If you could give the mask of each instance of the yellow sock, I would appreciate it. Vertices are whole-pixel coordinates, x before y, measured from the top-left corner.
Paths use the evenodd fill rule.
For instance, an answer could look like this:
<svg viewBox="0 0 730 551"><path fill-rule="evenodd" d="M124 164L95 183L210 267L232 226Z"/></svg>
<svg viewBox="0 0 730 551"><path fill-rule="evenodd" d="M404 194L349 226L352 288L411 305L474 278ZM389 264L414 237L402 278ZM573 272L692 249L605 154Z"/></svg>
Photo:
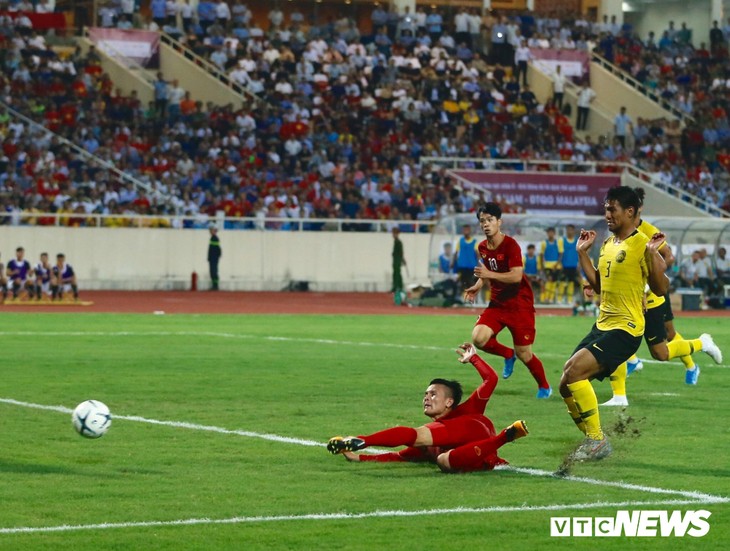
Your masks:
<svg viewBox="0 0 730 551"><path fill-rule="evenodd" d="M583 421L576 405L573 397L571 396L563 398L568 408L568 410L573 420L580 430L585 434L586 432L586 427Z"/></svg>
<svg viewBox="0 0 730 551"><path fill-rule="evenodd" d="M628 358L627 362L634 363L638 361L638 358L636 354L634 354L629 358ZM621 367L622 366L619 366L619 370Z"/></svg>
<svg viewBox="0 0 730 551"><path fill-rule="evenodd" d="M546 298L548 302L553 302L555 299L555 282L549 281L546 284Z"/></svg>
<svg viewBox="0 0 730 551"><path fill-rule="evenodd" d="M596 394L589 380L582 380L567 385L572 394L577 408L586 427L586 435L595 440L602 440L604 437L601 427Z"/></svg>
<svg viewBox="0 0 730 551"><path fill-rule="evenodd" d="M623 362L610 376L610 384L613 391L614 396L619 395L626 396L627 363Z"/></svg>
<svg viewBox="0 0 730 551"><path fill-rule="evenodd" d="M558 285L558 299L562 301L562 298L565 294L567 284L564 282L559 282Z"/></svg>
<svg viewBox="0 0 730 551"><path fill-rule="evenodd" d="M567 291L567 298L570 303L571 301L572 303L575 292L575 285L573 281L568 282Z"/></svg>
<svg viewBox="0 0 730 551"><path fill-rule="evenodd" d="M695 368L695 364L691 355L686 355L679 358L688 370ZM675 335L671 342L680 340L684 340L682 336L677 332L675 332Z"/></svg>
<svg viewBox="0 0 730 551"><path fill-rule="evenodd" d="M667 345L669 352L669 359L673 359L679 357L686 356L698 351L702 350L702 344L700 339L686 340L675 339L670 342Z"/></svg>

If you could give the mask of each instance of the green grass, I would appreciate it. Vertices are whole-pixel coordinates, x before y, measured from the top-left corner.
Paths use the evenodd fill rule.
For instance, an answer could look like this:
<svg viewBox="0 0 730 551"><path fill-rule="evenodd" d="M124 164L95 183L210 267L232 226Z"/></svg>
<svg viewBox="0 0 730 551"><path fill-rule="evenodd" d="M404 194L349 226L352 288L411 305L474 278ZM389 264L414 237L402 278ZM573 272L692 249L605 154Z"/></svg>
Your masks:
<svg viewBox="0 0 730 551"><path fill-rule="evenodd" d="M70 407L87 398L103 400L115 414L185 422L324 442L332 435L372 432L395 424L422 425L420 400L427 381L436 376L457 377L469 391L480 381L473 370L456 362L452 349L470 335L472 316L264 316L34 315L1 315L3 362L0 398ZM443 476L434 465L350 464L315 447L116 419L108 435L92 442L74 434L67 414L0 403L0 528L338 513L525 506L681 499L676 496L503 471ZM730 539L730 504L715 503L690 505L650 505L643 509L709 509L711 530L705 538L570 539L549 537L550 516L613 516L617 507L582 510L487 512L424 516L323 520L254 521L228 524L113 528L50 533L0 534L0 549L314 549L327 546L351 549L524 549L549 548L622 549L626 547L722 549ZM727 397L730 393L730 372L700 353L697 359L703 369L698 387L685 386L681 363L651 364L628 380L630 415L641 436L613 437L615 454L603 463L576 465L573 475L730 497L730 481ZM530 437L504 447L500 453L515 466L553 471L580 437L558 397L538 402L527 370L519 362L510 381L501 381L486 411L498 429L521 417L529 421ZM590 327L591 319L539 317L536 353L543 359L550 381L556 386L565 359ZM678 319L677 327L688 336L708 331L729 354L730 328L727 318ZM621 413L602 409L604 426L615 426ZM595 384L600 402L611 396L606 382ZM491 362L501 373L501 359Z"/></svg>

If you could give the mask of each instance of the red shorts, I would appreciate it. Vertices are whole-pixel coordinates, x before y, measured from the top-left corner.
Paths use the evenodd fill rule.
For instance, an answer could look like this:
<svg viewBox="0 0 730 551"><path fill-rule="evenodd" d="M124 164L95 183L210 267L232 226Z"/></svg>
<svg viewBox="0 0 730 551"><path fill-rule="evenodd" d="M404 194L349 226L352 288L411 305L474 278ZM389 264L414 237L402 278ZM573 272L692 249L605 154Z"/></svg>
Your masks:
<svg viewBox="0 0 730 551"><path fill-rule="evenodd" d="M533 344L535 339L535 314L534 310L523 309L508 311L501 308L486 308L479 317L475 325L484 325L493 330L495 337L504 327L508 328L512 336L514 345L519 346L525 346Z"/></svg>
<svg viewBox="0 0 730 551"><path fill-rule="evenodd" d="M449 455L449 462L453 470L459 472L471 472L483 470L491 470L500 465L508 465L507 461L499 457L496 452L476 445L466 445L459 448L452 450Z"/></svg>
<svg viewBox="0 0 730 551"><path fill-rule="evenodd" d="M464 415L450 419L432 422L425 425L431 432L434 447L445 448L454 448L468 443L482 440L493 437L495 433L494 427L490 419L483 415L474 414L470 415Z"/></svg>

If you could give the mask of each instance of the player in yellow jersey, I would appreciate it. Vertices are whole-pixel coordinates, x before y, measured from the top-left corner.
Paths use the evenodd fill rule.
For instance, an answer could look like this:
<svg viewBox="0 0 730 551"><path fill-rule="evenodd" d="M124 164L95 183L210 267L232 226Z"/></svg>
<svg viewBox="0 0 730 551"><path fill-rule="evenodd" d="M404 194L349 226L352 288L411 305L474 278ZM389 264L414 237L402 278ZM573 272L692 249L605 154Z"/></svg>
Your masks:
<svg viewBox="0 0 730 551"><path fill-rule="evenodd" d="M557 284L562 267L563 247L563 239L556 239L556 231L554 227L549 227L546 231L546 239L541 242L540 247L538 264L540 269L544 271L545 284L541 293L540 300L545 303L552 303L556 302L557 296Z"/></svg>
<svg viewBox="0 0 730 551"><path fill-rule="evenodd" d="M644 330L643 297L646 284L659 296L667 292L670 280L664 275L666 265L658 250L665 241L664 235L659 233L649 238L634 228L641 199L631 187L619 186L608 190L604 205L608 230L612 233L601 246L597 269L588 254L596 238L596 231L581 230L577 246L581 267L589 284L600 297L600 309L598 318L590 332L578 345L572 355L565 364L560 383L560 392L575 423L587 437L572 454L572 459L578 461L601 459L611 454L611 447L601 428L596 395L591 383L592 379L603 380L638 350Z"/></svg>
<svg viewBox="0 0 730 551"><path fill-rule="evenodd" d="M697 384L700 370L693 360L691 354L701 350L708 354L717 363L722 363L722 353L709 334L703 334L697 339L685 340L675 329L673 323L674 317L668 297L656 295L650 291L646 295L645 329L644 338L652 357L660 361L667 361L679 357L686 367L685 382L691 385ZM613 396L610 400L602 404L602 406L628 406L626 391L626 378L641 363L635 355L625 363L619 366L610 378ZM641 201L637 221L637 229L649 238L660 231L656 227L640 217L643 209L644 192L643 188L634 188ZM658 249L667 266L671 267L674 261L674 257L667 243Z"/></svg>

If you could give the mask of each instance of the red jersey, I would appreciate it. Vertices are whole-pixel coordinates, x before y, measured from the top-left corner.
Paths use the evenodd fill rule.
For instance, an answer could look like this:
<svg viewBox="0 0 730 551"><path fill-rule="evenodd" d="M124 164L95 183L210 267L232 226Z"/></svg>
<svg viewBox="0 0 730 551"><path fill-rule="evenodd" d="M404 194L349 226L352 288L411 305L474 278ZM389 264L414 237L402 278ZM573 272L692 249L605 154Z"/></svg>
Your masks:
<svg viewBox="0 0 730 551"><path fill-rule="evenodd" d="M503 308L517 310L534 309L534 298L530 282L524 274L518 283L504 283L490 279L491 291L491 296L488 308ZM506 236L497 248L492 250L487 247L488 240L481 241L478 246L478 252L486 268L492 271L500 273L508 273L513 267L523 267L521 246L510 236Z"/></svg>
<svg viewBox="0 0 730 551"><path fill-rule="evenodd" d="M433 431L437 431L441 434L446 433L451 433L452 444L447 446L408 447L397 452L390 452L374 455L360 454L360 461L391 462L436 462L438 455L451 449L473 442L494 436L496 432L490 419L484 415L485 408L498 382L498 376L491 367L481 358L476 354L469 360L482 377L482 382L466 401L460 404L448 414L425 425ZM508 463L494 453L484 458L485 469L491 469L498 465Z"/></svg>

